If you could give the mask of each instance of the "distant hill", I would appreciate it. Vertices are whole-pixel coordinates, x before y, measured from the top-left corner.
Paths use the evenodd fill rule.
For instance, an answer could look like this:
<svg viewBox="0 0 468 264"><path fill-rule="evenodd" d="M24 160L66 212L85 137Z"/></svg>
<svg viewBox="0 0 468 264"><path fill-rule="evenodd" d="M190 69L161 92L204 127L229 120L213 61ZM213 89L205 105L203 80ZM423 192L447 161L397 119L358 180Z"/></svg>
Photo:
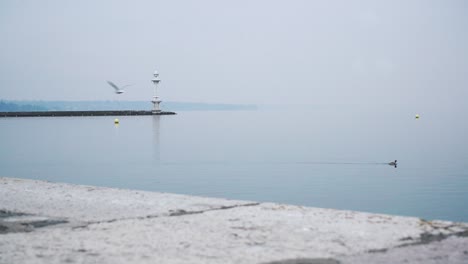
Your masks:
<svg viewBox="0 0 468 264"><path fill-rule="evenodd" d="M44 111L49 110L45 107L42 107L37 105L25 104L19 104L6 101L0 101L0 111L3 112L11 112L30 111Z"/></svg>
<svg viewBox="0 0 468 264"><path fill-rule="evenodd" d="M102 110L149 110L152 108L152 104L147 101L0 101L0 111L10 112L15 111L80 111L93 110L97 111ZM257 105L237 104L198 103L194 102L161 102L161 108L168 111L248 111L257 110Z"/></svg>

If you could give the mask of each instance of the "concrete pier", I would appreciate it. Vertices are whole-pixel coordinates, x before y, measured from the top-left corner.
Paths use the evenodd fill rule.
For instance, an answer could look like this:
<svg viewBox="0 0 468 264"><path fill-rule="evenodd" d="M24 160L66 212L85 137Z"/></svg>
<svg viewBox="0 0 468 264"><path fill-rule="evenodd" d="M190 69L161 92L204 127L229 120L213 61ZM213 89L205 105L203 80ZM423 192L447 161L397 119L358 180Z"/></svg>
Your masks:
<svg viewBox="0 0 468 264"><path fill-rule="evenodd" d="M10 178L0 178L0 263L310 263L468 263L468 224L443 221L430 221L416 218L269 203L262 203L130 190L117 189Z"/></svg>
<svg viewBox="0 0 468 264"><path fill-rule="evenodd" d="M144 110L108 110L104 111L43 111L21 112L0 112L0 117L59 117L68 116L66 117L75 116L125 116L148 115L175 115L175 112L161 111L157 112Z"/></svg>

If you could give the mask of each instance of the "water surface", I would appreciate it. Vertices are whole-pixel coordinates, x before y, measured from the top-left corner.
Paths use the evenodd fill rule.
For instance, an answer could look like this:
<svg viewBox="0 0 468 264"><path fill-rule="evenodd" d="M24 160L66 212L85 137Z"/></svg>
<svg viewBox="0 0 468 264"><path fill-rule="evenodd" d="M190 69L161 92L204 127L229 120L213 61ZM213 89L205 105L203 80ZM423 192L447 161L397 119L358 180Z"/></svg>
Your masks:
<svg viewBox="0 0 468 264"><path fill-rule="evenodd" d="M175 116L139 116L118 117L121 125L113 125L114 117L70 117L0 118L0 176L47 180L61 182L239 199L276 202L317 207L344 209L468 222L468 211L465 204L468 200L468 151L467 128L463 121L467 116L454 115L450 110L421 113L421 117L418 121L410 110L394 108L344 107L323 106L304 109L275 109L252 111L180 112ZM397 169L385 163L395 159L399 160Z"/></svg>

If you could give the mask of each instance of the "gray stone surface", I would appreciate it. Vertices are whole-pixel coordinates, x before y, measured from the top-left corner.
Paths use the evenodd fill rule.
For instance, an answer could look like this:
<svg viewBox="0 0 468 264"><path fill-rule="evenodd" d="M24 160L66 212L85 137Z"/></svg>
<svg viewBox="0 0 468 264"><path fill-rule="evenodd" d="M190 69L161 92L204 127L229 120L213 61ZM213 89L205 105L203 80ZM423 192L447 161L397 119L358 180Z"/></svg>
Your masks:
<svg viewBox="0 0 468 264"><path fill-rule="evenodd" d="M75 185L9 178L0 178L0 229L5 226L0 236L0 263L317 263L468 263L468 224L441 221L426 221L416 218L266 203L260 203L169 194ZM24 225L25 230L17 229Z"/></svg>

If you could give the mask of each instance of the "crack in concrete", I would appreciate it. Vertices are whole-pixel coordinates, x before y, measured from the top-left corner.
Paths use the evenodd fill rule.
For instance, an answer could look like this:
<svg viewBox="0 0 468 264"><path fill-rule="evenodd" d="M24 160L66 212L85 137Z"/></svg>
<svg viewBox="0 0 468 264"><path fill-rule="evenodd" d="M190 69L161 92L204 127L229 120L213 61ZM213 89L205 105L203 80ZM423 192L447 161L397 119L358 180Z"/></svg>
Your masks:
<svg viewBox="0 0 468 264"><path fill-rule="evenodd" d="M433 234L426 232L421 234L418 241L407 243L397 246L397 248L399 248L417 245L424 245L429 244L433 242L436 242L441 241L453 236L458 237L468 237L468 230L464 230L466 231L462 231L448 234L438 233L440 234Z"/></svg>
<svg viewBox="0 0 468 264"><path fill-rule="evenodd" d="M299 258L297 259L289 259L276 261L264 263L262 264L338 264L341 262L337 260L332 258Z"/></svg>
<svg viewBox="0 0 468 264"><path fill-rule="evenodd" d="M14 233L25 232L30 232L36 230L34 229L55 225L68 223L68 221L63 219L45 217L36 215L19 212L10 211L6 210L0 210L0 234ZM46 218L44 219L35 219L34 217ZM32 219L27 217L33 217Z"/></svg>
<svg viewBox="0 0 468 264"><path fill-rule="evenodd" d="M17 212L5 210L0 210L0 218L6 218L10 217L23 216L28 215L28 214Z"/></svg>
<svg viewBox="0 0 468 264"><path fill-rule="evenodd" d="M257 206L261 203L249 203L247 204L236 205L228 206L223 206L216 208L212 208L205 210L192 211L180 210L176 210L170 213L169 216L180 216L194 214L199 214L211 211L224 210L236 208L241 207Z"/></svg>
<svg viewBox="0 0 468 264"><path fill-rule="evenodd" d="M189 215L196 214L201 214L206 212L224 210L232 209L242 207L258 206L261 203L248 203L246 204L240 204L228 206L223 206L211 208L205 210L201 210L189 211L181 209L174 210L170 210L168 214L158 214L142 216L125 218L105 220L103 221L94 221L86 222L85 224L81 224L73 227L72 229L76 229L87 228L89 225L105 223L111 223L119 221L132 220L137 220L150 219L162 217L172 217Z"/></svg>
<svg viewBox="0 0 468 264"><path fill-rule="evenodd" d="M463 230L465 231L456 232L448 234L438 233L439 234L434 234L427 232L421 233L417 241L402 244L392 248L373 249L366 251L369 253L385 253L389 250L391 249L408 247L412 246L425 245L429 244L433 242L438 242L446 239L450 237L468 237L468 230ZM407 241L414 240L414 239L410 237L406 237L399 240L402 241Z"/></svg>

